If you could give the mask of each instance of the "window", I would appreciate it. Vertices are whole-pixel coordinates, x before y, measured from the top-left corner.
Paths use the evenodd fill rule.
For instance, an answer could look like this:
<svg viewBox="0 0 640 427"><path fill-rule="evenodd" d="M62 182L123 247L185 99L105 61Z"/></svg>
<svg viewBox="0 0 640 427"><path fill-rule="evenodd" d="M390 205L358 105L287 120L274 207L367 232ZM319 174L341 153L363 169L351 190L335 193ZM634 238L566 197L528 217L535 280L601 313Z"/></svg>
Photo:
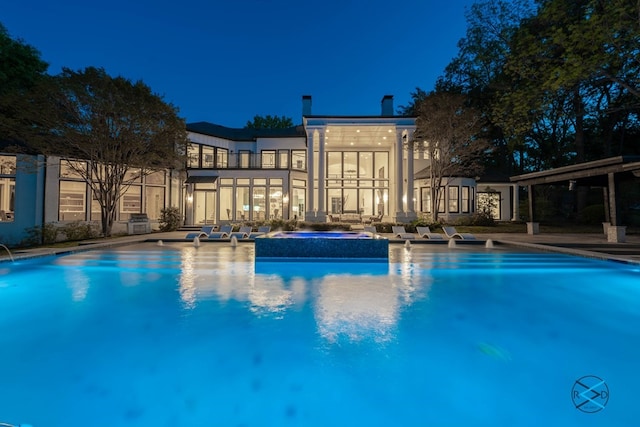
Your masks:
<svg viewBox="0 0 640 427"><path fill-rule="evenodd" d="M216 148L216 166L219 168L227 168L228 166L228 150L223 148Z"/></svg>
<svg viewBox="0 0 640 427"><path fill-rule="evenodd" d="M157 171L151 173L147 175L145 181L147 184L164 185L165 183L165 171Z"/></svg>
<svg viewBox="0 0 640 427"><path fill-rule="evenodd" d="M305 170L306 168L306 151L302 150L292 150L291 152L292 164L292 168L294 169L301 170Z"/></svg>
<svg viewBox="0 0 640 427"><path fill-rule="evenodd" d="M261 153L261 162L262 168L275 168L276 166L276 151L274 150L263 150Z"/></svg>
<svg viewBox="0 0 640 427"><path fill-rule="evenodd" d="M15 204L15 184L16 162L16 156L0 156L0 222L13 221L15 216L14 214Z"/></svg>
<svg viewBox="0 0 640 427"><path fill-rule="evenodd" d="M289 165L289 154L288 150L279 150L278 153L278 167L282 169L288 169Z"/></svg>
<svg viewBox="0 0 640 427"><path fill-rule="evenodd" d="M200 168L200 144L189 144L187 151L187 167L192 168Z"/></svg>
<svg viewBox="0 0 640 427"><path fill-rule="evenodd" d="M59 204L59 221L71 221L86 220L86 185L84 182L68 181L60 181Z"/></svg>
<svg viewBox="0 0 640 427"><path fill-rule="evenodd" d="M422 187L421 190L421 210L422 212L431 213L431 188L429 187Z"/></svg>
<svg viewBox="0 0 640 427"><path fill-rule="evenodd" d="M214 159L215 161L214 152L214 147L206 146L202 146L202 163L201 167L204 168L214 168L215 164Z"/></svg>
<svg viewBox="0 0 640 427"><path fill-rule="evenodd" d="M452 213L456 213L459 212L459 202L458 198L459 192L459 187L457 186L449 186L448 189L448 212Z"/></svg>
<svg viewBox="0 0 640 427"><path fill-rule="evenodd" d="M239 167L242 168L249 168L250 166L250 156L251 152L250 151L240 150L239 155Z"/></svg>
<svg viewBox="0 0 640 427"><path fill-rule="evenodd" d="M461 208L463 213L469 213L470 209L470 204L469 206L470 198L470 189L467 185L462 187L461 198Z"/></svg>
<svg viewBox="0 0 640 427"><path fill-rule="evenodd" d="M120 220L127 220L130 218L130 214L135 213L141 213L141 186L130 186L120 198Z"/></svg>
<svg viewBox="0 0 640 427"><path fill-rule="evenodd" d="M258 187L254 186L252 193L252 199L253 221L262 221L266 219L266 188L261 186Z"/></svg>
<svg viewBox="0 0 640 427"><path fill-rule="evenodd" d="M61 160L60 165L60 178L83 179L87 176L87 166L86 162L78 161Z"/></svg>
<svg viewBox="0 0 640 427"><path fill-rule="evenodd" d="M142 181L142 173L141 169L137 168L131 168L126 171L126 172L124 176L124 180L123 182L128 184L131 183L141 183Z"/></svg>
<svg viewBox="0 0 640 427"><path fill-rule="evenodd" d="M164 187L160 187L147 186L145 189L145 207L144 212L147 213L149 219L154 220L159 220L161 217L161 211L164 207L165 203L165 191Z"/></svg>

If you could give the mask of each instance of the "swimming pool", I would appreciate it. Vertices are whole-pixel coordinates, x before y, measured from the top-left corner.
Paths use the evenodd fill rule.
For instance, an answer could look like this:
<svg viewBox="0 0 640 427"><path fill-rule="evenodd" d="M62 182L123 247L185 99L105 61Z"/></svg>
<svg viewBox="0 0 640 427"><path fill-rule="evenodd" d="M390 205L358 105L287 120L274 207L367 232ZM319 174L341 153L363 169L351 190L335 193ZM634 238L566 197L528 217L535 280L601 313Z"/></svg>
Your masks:
<svg viewBox="0 0 640 427"><path fill-rule="evenodd" d="M161 247L145 244L0 265L0 422L29 423L35 427L126 426L534 426L634 426L640 414L635 391L640 378L640 296L638 267L547 253L536 254L466 247L451 249L432 245L390 246L390 263L254 263L253 246L194 245L178 243ZM604 379L611 395L606 407L597 413L584 413L573 404L575 381L589 374Z"/></svg>

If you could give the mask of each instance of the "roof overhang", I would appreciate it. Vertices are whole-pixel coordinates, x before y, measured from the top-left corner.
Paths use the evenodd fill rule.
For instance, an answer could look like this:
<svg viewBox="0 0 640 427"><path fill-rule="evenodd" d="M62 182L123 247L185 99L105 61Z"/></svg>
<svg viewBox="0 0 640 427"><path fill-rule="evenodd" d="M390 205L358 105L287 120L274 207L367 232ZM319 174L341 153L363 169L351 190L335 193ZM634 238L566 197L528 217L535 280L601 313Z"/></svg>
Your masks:
<svg viewBox="0 0 640 427"><path fill-rule="evenodd" d="M619 156L610 158L557 168L551 169L544 171L514 176L510 177L511 182L514 182L521 186L561 183L571 181L575 181L582 185L603 186L607 185L608 173L618 174L623 173L631 174L637 178L640 174L640 156Z"/></svg>

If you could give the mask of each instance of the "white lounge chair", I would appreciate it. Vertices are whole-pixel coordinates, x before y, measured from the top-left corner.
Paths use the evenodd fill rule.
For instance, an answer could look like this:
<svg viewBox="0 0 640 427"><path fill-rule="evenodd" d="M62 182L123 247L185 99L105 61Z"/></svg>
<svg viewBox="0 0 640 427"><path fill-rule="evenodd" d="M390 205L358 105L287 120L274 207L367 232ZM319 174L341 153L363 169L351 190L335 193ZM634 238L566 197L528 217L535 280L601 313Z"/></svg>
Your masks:
<svg viewBox="0 0 640 427"><path fill-rule="evenodd" d="M367 232L374 234L378 234L375 226L364 226L364 231Z"/></svg>
<svg viewBox="0 0 640 427"><path fill-rule="evenodd" d="M456 231L455 227L451 226L443 226L442 228L446 236L450 239L474 240L476 240L476 238L473 234L467 233L460 233Z"/></svg>
<svg viewBox="0 0 640 427"><path fill-rule="evenodd" d="M444 236L443 235L439 233L435 233L431 232L429 227L424 227L418 226L416 228L418 235L422 238L426 238L432 240L444 240Z"/></svg>
<svg viewBox="0 0 640 427"><path fill-rule="evenodd" d="M221 227L219 231L210 233L208 237L210 238L208 239L223 239L230 238L230 235L233 229L233 226L229 225L225 225Z"/></svg>
<svg viewBox="0 0 640 427"><path fill-rule="evenodd" d="M395 236L396 237L402 239L414 239L415 237L414 233L409 233L405 230L404 226L392 226L392 231Z"/></svg>
<svg viewBox="0 0 640 427"><path fill-rule="evenodd" d="M238 232L233 232L229 234L229 238L234 237L238 239L245 239L249 238L250 235L252 230L252 227L248 226L241 226Z"/></svg>
<svg viewBox="0 0 640 427"><path fill-rule="evenodd" d="M249 238L253 238L266 234L270 232L271 226L260 226L262 227L258 227L258 231L256 232L251 232L249 236Z"/></svg>
<svg viewBox="0 0 640 427"><path fill-rule="evenodd" d="M215 226L204 226L197 232L191 232L186 234L185 239L193 240L196 237L200 238L204 238L208 237L210 233L214 231L214 230L218 227L214 225Z"/></svg>

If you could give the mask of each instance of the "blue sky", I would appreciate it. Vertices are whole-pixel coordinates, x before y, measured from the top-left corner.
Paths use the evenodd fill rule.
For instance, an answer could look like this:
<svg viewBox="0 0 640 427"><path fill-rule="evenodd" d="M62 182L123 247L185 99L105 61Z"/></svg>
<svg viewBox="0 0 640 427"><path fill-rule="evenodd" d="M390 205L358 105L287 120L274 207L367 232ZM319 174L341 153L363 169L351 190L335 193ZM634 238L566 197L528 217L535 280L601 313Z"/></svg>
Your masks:
<svg viewBox="0 0 640 427"><path fill-rule="evenodd" d="M242 127L255 115L283 115L301 123L302 95L312 95L312 113L319 115L379 115L382 95L394 94L394 106L406 105L414 88L432 89L436 79L457 52L457 42L466 34L465 12L473 0L297 0L184 0L180 2L161 0L112 0L108 2L23 0L5 2L0 13L0 20L13 38L19 38L38 49L43 59L50 64L49 73L57 74L63 66L76 70L89 66L104 67L109 74L143 81L166 100L177 106L187 122L206 121L231 127Z"/></svg>

